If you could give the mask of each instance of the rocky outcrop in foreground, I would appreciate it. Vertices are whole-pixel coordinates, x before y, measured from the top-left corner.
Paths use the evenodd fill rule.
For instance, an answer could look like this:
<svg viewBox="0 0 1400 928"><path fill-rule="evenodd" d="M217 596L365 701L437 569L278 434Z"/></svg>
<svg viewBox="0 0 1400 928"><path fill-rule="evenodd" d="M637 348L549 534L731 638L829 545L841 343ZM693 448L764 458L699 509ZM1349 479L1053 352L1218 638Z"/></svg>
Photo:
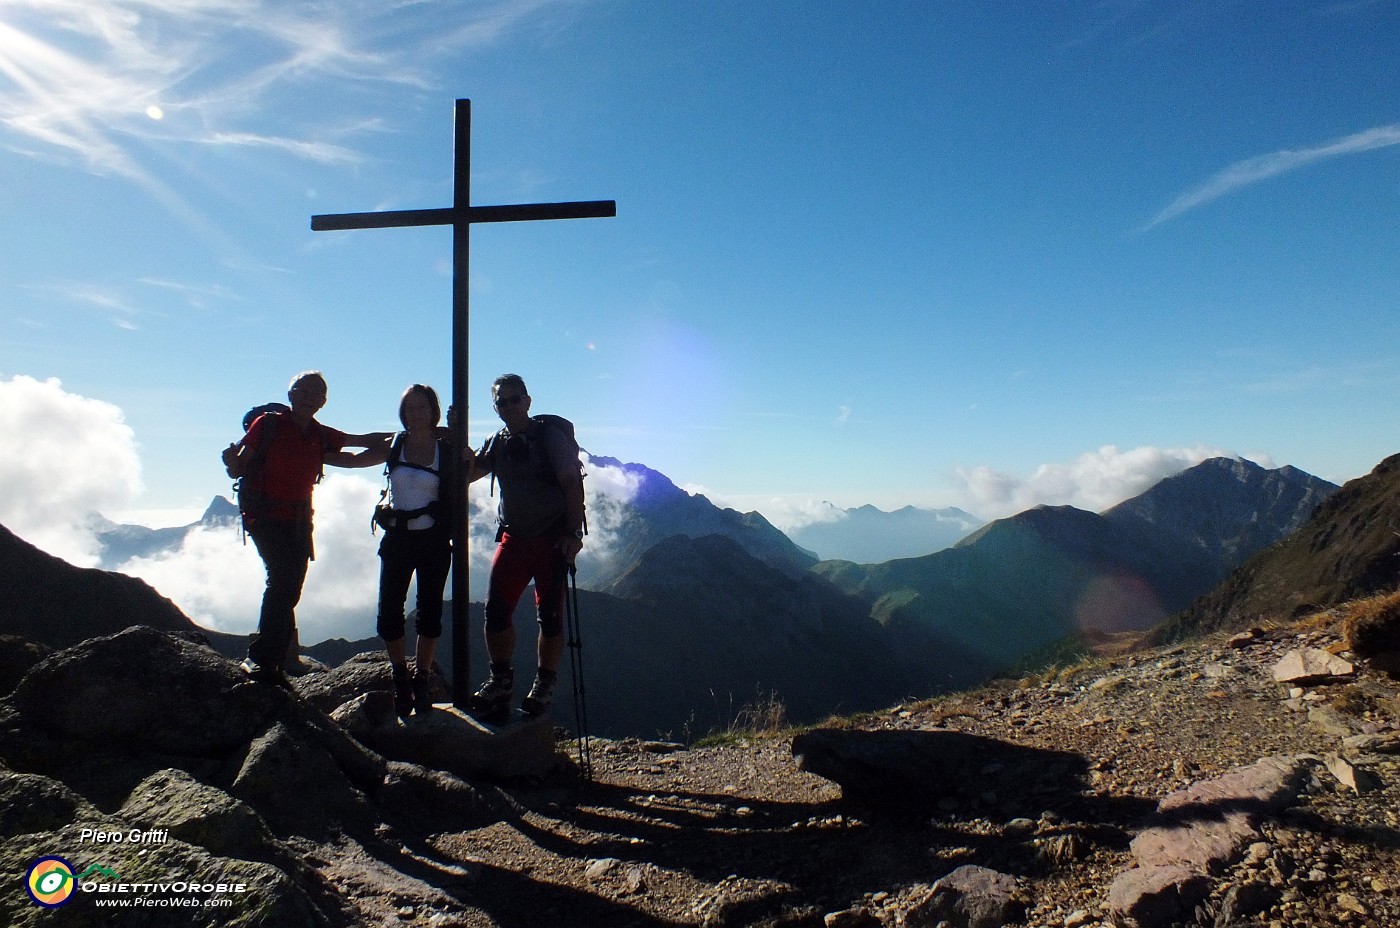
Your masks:
<svg viewBox="0 0 1400 928"><path fill-rule="evenodd" d="M140 626L51 654L34 665L0 706L0 870L20 876L41 858L55 856L91 874L78 882L91 885L62 907L64 925L363 925L335 874L352 859L355 867L404 868L404 849L392 836L477 827L499 819L507 806L498 796L444 773L385 758L363 747L313 705L275 686L251 683L233 664L194 640ZM18 892L0 896L0 921L8 925L37 924L46 911ZM462 868L420 855L414 868L432 872L448 887ZM118 897L140 905L117 909L106 905Z"/></svg>

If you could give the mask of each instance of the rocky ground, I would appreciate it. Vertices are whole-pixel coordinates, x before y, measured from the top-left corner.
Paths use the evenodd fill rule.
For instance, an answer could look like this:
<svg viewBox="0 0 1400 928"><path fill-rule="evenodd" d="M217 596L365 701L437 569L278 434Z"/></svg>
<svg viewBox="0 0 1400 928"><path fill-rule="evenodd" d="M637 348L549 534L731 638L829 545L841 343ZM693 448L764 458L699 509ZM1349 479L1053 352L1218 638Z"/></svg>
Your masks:
<svg viewBox="0 0 1400 928"><path fill-rule="evenodd" d="M791 732L733 734L712 746L691 748L633 741L593 742L591 783L569 764L546 782L509 786L515 814L483 827L421 837L381 827L374 840L300 846L303 858L343 893L364 924L455 926L808 926L1025 925L1071 928L1113 924L1131 913L1150 925L1400 926L1400 684L1363 666L1301 681L1277 681L1275 669L1285 657L1309 649L1342 652L1336 628L1323 617L1307 624L1121 657L828 725L847 732L891 732L904 768L891 774L880 755L837 764L808 757L846 785L798 768ZM1272 755L1282 757L1301 775L1266 802L1233 795L1204 806L1192 798ZM1004 881L987 906L938 904L936 882L968 864ZM1138 836L1155 823L1203 857L1161 869ZM1128 905L1143 889L1123 874L1168 873L1176 880L1153 905ZM960 760L947 732L963 732L980 750ZM1159 802L1174 794L1187 811L1154 817Z"/></svg>

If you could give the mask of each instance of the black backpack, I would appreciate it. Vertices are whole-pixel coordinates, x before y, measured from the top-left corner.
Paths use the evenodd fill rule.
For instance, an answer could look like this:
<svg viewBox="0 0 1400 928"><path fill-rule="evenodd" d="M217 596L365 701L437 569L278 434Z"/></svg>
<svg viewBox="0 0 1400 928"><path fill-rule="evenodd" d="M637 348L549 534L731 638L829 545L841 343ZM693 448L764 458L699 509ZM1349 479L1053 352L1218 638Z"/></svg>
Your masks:
<svg viewBox="0 0 1400 928"><path fill-rule="evenodd" d="M287 404L279 402L269 402L252 408L243 416L242 425L245 435L254 421L260 416L267 413L290 413L290 408Z"/></svg>
<svg viewBox="0 0 1400 928"><path fill-rule="evenodd" d="M572 452L572 459L578 462L580 480L587 475L578 456L581 449L576 437L573 423L567 418L551 414L538 414L530 418L541 427L555 429L564 435ZM539 442L529 441L528 446L531 457L537 465L543 478L550 483L558 485L558 476L549 465ZM506 429L503 428L489 438L482 450L482 454L493 458L507 440ZM490 495L494 497L495 469L493 464L490 489ZM587 521L585 513L583 528L584 534L587 535Z"/></svg>

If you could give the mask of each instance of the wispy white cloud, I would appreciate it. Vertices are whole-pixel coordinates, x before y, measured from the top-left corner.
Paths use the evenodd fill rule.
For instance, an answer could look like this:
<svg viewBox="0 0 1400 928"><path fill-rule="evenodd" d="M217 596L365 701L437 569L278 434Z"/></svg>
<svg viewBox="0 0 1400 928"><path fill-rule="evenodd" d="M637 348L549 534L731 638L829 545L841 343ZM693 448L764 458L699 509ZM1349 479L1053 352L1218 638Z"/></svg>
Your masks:
<svg viewBox="0 0 1400 928"><path fill-rule="evenodd" d="M288 152L309 160L324 164L355 163L362 160L358 153L344 146L329 143L285 138L242 132L220 132L199 140L208 144L271 148Z"/></svg>
<svg viewBox="0 0 1400 928"><path fill-rule="evenodd" d="M195 285L167 279L146 277L138 280L140 284L160 290L177 294L191 307L198 309L206 309L214 302L225 302L238 299L237 295L228 288L220 285Z"/></svg>
<svg viewBox="0 0 1400 928"><path fill-rule="evenodd" d="M114 288L83 282L69 282L27 285L21 289L38 296L58 300L71 305L98 310L109 317L114 325L127 330L135 330L137 326L135 320L142 312Z"/></svg>
<svg viewBox="0 0 1400 928"><path fill-rule="evenodd" d="M1181 195L1146 224L1144 231L1249 185L1281 175L1320 161L1392 146L1400 144L1400 123L1378 127L1328 142L1312 148L1297 150L1284 150L1243 160L1226 168L1195 189Z"/></svg>
<svg viewBox="0 0 1400 928"><path fill-rule="evenodd" d="M311 110L294 131L267 127L268 97L281 92L303 95L316 88L346 96L358 89L389 85L431 89L427 60L503 41L528 22L551 22L550 11L575 7L578 0L505 0L489 3L432 2L387 4L370 0L348 0L330 7L315 0L21 0L0 1L0 143L32 157L77 156L95 173L124 175L149 186L155 184L130 145L134 139L170 144L258 146L320 163L344 163L361 157L343 139L369 128L362 120Z"/></svg>

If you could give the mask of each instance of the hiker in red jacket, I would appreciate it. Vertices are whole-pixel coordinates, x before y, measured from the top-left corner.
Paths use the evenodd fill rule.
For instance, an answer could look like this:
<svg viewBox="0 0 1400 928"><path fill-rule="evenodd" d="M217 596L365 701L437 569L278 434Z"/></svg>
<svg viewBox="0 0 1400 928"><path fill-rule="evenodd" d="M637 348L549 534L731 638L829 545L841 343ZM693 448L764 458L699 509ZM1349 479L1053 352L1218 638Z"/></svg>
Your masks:
<svg viewBox="0 0 1400 928"><path fill-rule="evenodd" d="M321 372L311 371L295 376L288 390L289 411L264 413L252 422L243 438L223 451L223 460L229 475L239 480L239 503L244 525L265 565L267 577L257 631L241 668L254 680L290 686L281 668L296 630L295 613L310 560L314 559L311 493L321 474L325 456L347 447L370 448L386 441L389 433L348 434L321 424L314 417L327 401L327 384Z"/></svg>

